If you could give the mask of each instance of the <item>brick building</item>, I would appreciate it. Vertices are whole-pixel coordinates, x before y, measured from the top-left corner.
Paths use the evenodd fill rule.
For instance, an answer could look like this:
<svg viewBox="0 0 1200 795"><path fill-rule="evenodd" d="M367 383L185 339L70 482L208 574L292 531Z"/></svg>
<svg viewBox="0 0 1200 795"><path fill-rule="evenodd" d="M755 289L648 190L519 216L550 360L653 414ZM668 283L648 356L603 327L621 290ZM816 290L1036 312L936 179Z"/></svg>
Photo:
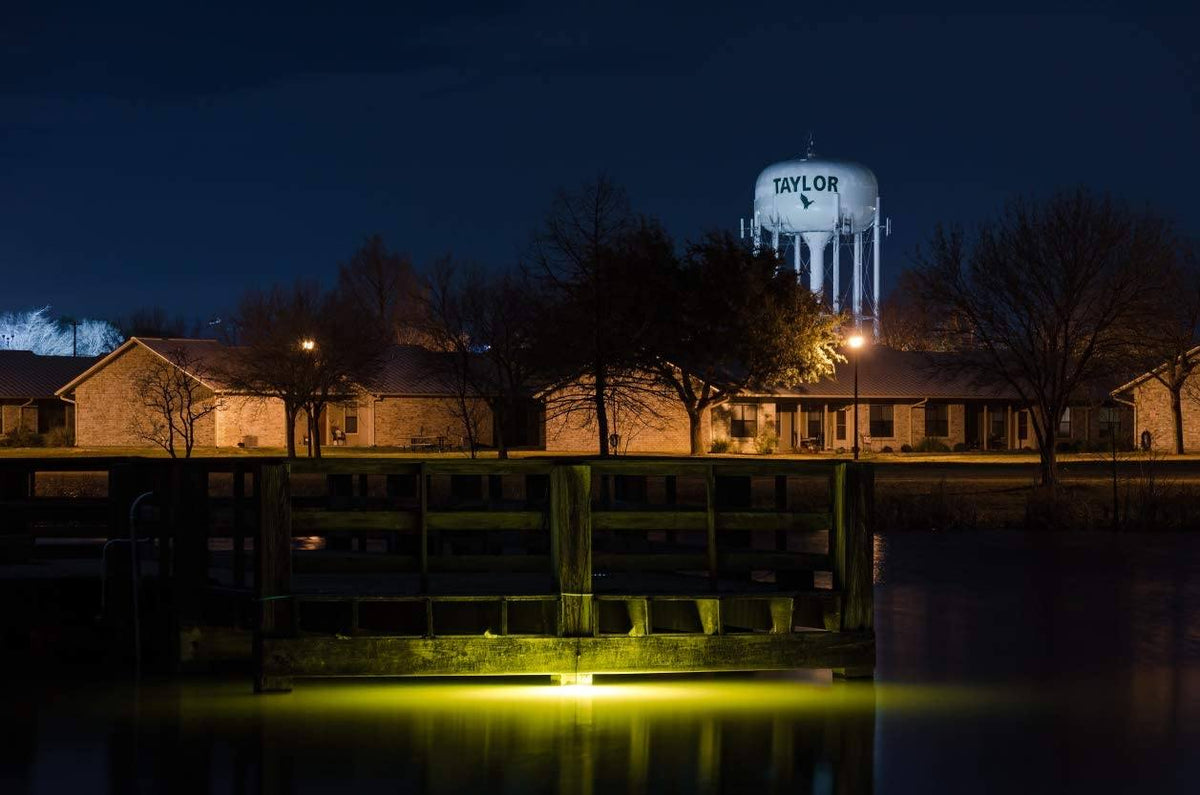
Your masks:
<svg viewBox="0 0 1200 795"><path fill-rule="evenodd" d="M286 443L286 422L282 400L237 393L219 375L230 367L231 349L213 340L132 338L57 389L58 395L76 406L74 420L77 445L92 447L141 447L149 444L141 430L154 418L154 410L146 407L137 389L142 375L152 369L184 363L186 375L196 381L201 399L215 403L215 409L196 424L197 447L283 447ZM394 346L373 382L351 388L342 400L329 404L317 424L323 445L368 446L455 449L464 445L464 424L440 354L414 346ZM475 400L469 407L477 422L479 439L485 444L492 444L492 416L482 401ZM296 441L303 444L308 430L302 415L298 421Z"/></svg>
<svg viewBox="0 0 1200 795"><path fill-rule="evenodd" d="M45 434L57 428L73 427L73 405L59 399L55 394L58 387L92 365L97 360L93 357L44 356L21 350L0 350L0 438L19 432Z"/></svg>
<svg viewBox="0 0 1200 795"><path fill-rule="evenodd" d="M727 445L732 452L752 453L773 445L778 452L847 450L853 447L855 412L862 449L876 452L928 445L943 446L951 450L1016 450L1037 448L1029 409L1010 388L979 382L957 371L944 356L901 351L881 346L873 346L847 356L859 356L857 412L854 401L854 369L852 360L839 366L834 376L799 388L741 395L711 410L711 440ZM1077 447L1100 446L1116 437L1123 446L1133 442L1130 408L1103 396L1070 405L1055 427L1055 442Z"/></svg>
<svg viewBox="0 0 1200 795"><path fill-rule="evenodd" d="M1150 449L1171 453L1175 452L1175 440L1174 417L1171 404L1171 396L1165 385L1155 377L1152 372L1148 372L1114 390L1113 396L1132 405L1133 437L1141 444L1143 439L1148 440ZM1181 409L1184 452L1200 452L1200 372L1193 372L1184 384L1181 396ZM1189 356L1200 356L1200 346L1189 351Z"/></svg>

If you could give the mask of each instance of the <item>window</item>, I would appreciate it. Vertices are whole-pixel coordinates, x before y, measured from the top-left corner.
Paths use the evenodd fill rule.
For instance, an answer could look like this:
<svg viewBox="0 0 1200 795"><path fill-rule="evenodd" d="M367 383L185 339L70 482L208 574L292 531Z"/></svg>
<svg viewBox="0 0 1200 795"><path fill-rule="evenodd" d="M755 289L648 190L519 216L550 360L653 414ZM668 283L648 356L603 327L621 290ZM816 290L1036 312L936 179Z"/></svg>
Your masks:
<svg viewBox="0 0 1200 795"><path fill-rule="evenodd" d="M989 447L999 449L1007 444L1006 414L1006 409L1002 406L989 406L989 421L990 425L989 434Z"/></svg>
<svg viewBox="0 0 1200 795"><path fill-rule="evenodd" d="M807 424L807 437L810 439L822 439L823 435L823 411L819 409L806 410Z"/></svg>
<svg viewBox="0 0 1200 795"><path fill-rule="evenodd" d="M345 410L345 419L344 417L345 427L344 429L346 434L358 434L358 419L356 406L347 406Z"/></svg>
<svg viewBox="0 0 1200 795"><path fill-rule="evenodd" d="M870 411L869 433L871 437L889 438L894 436L893 409L892 404L871 404Z"/></svg>
<svg viewBox="0 0 1200 795"><path fill-rule="evenodd" d="M757 404L735 404L731 405L730 426L730 437L735 438L753 438L757 436Z"/></svg>
<svg viewBox="0 0 1200 795"><path fill-rule="evenodd" d="M847 437L847 409L840 409L835 412L835 437L837 441L845 441Z"/></svg>
<svg viewBox="0 0 1200 795"><path fill-rule="evenodd" d="M1028 415L1028 411L1020 411L1017 416L1017 440L1024 441L1029 438Z"/></svg>
<svg viewBox="0 0 1200 795"><path fill-rule="evenodd" d="M1099 411L1099 432L1100 438L1108 439L1120 435L1121 418L1119 409L1115 407L1101 407Z"/></svg>
<svg viewBox="0 0 1200 795"><path fill-rule="evenodd" d="M1071 437L1071 409L1067 406L1063 411L1058 423L1057 434L1060 437Z"/></svg>
<svg viewBox="0 0 1200 795"><path fill-rule="evenodd" d="M949 437L948 416L948 404L928 403L925 407L925 436L930 437Z"/></svg>

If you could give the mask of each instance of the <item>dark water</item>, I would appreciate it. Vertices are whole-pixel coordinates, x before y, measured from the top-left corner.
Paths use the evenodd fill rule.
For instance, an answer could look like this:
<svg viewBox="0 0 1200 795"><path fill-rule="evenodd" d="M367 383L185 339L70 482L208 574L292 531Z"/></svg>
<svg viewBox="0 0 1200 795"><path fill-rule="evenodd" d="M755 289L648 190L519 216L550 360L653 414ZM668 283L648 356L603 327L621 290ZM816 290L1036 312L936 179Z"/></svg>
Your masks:
<svg viewBox="0 0 1200 795"><path fill-rule="evenodd" d="M587 793L1200 792L1200 536L1029 535L1010 534L890 535L876 540L879 671L874 684L836 683L819 674L604 681L589 689L554 688L540 683L300 682L292 695L253 697L246 682L204 680L133 687L109 684L52 689L43 682L5 680L0 793L42 792Z"/></svg>

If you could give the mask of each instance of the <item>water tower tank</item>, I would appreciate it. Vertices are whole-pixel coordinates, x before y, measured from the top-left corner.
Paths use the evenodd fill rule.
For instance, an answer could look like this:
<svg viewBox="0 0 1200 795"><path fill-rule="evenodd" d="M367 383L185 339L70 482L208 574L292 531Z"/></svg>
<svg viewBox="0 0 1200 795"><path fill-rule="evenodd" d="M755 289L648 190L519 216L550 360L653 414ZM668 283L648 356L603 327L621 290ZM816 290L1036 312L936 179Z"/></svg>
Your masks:
<svg viewBox="0 0 1200 795"><path fill-rule="evenodd" d="M890 231L890 223L881 217L877 177L871 170L856 162L816 157L810 139L806 156L770 164L757 176L749 233L756 247L764 245L764 237L782 258L790 246L796 278L808 277L811 290L829 303L836 313L847 307L857 327L869 321L879 335L880 236ZM848 291L842 279L841 257L844 247L853 257ZM830 286L825 283L827 250L831 253ZM801 251L808 251L807 263Z"/></svg>
<svg viewBox="0 0 1200 795"><path fill-rule="evenodd" d="M852 232L862 231L874 224L878 184L873 171L859 164L847 161L810 157L779 162L766 167L757 178L754 199L755 224L769 231L790 234L834 230L840 217L850 222Z"/></svg>

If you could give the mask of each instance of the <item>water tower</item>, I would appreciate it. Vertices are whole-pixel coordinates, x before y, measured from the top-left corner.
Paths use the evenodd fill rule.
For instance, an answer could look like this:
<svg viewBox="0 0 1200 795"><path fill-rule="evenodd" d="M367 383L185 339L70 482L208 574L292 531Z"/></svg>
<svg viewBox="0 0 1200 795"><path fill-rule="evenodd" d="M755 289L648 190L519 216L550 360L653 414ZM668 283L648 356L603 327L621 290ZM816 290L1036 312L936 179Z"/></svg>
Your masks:
<svg viewBox="0 0 1200 795"><path fill-rule="evenodd" d="M871 170L857 163L816 157L810 141L806 156L766 166L756 180L753 213L748 230L743 218L742 236L750 235L756 249L768 242L785 261L790 253L796 277L802 281L807 275L810 288L837 313L848 308L856 328L871 323L876 338L880 332L880 236L890 233L890 222L881 216L877 179ZM844 280L841 268L843 249L849 250L852 263L848 286ZM826 250L832 250L827 268ZM827 270L831 278L826 282Z"/></svg>

